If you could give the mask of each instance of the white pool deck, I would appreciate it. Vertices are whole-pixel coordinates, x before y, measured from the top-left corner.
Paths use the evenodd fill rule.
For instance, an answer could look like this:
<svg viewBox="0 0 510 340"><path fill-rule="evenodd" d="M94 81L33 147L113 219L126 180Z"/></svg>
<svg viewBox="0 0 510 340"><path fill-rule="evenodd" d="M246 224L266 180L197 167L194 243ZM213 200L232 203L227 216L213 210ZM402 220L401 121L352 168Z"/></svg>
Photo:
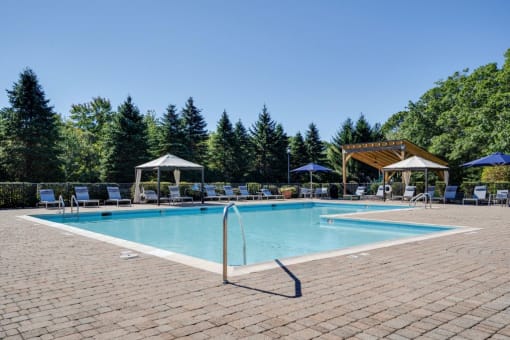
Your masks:
<svg viewBox="0 0 510 340"><path fill-rule="evenodd" d="M366 339L386 338L461 339L510 339L510 207L469 206L434 204L433 208L369 213L351 217L444 225L463 226L461 230L442 237L418 238L406 243L386 244L376 248L360 248L297 261L289 260L271 264L270 268L257 268L242 272L231 271L230 284L224 285L218 271L186 265L153 249L147 251L122 243L106 242L67 230L44 225L20 216L55 211L43 209L0 210L0 339L71 339L94 338L100 339L249 338L330 339L351 338ZM155 205L136 205L130 208L102 207L98 210L146 209ZM119 256L126 248L138 253L138 257L124 259ZM87 208L82 211L95 211L99 208Z"/></svg>

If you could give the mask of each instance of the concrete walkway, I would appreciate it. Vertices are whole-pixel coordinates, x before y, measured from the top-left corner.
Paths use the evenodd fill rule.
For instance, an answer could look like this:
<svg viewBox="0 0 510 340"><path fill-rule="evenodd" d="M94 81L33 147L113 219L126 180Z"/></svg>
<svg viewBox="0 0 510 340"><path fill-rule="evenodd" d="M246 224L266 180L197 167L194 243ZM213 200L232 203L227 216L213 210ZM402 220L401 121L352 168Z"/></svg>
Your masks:
<svg viewBox="0 0 510 340"><path fill-rule="evenodd" d="M419 338L424 339L510 339L510 207L462 206L436 204L433 209L367 214L368 218L482 227L478 232L460 234L373 250L366 254L342 256L234 277L231 284L223 285L219 275L148 255L127 260L118 258L122 248L21 219L17 216L46 210L0 210L0 339L116 339L172 339L176 338L205 339L211 338L232 339L246 338L333 339L351 338L362 339L388 338L393 339Z"/></svg>

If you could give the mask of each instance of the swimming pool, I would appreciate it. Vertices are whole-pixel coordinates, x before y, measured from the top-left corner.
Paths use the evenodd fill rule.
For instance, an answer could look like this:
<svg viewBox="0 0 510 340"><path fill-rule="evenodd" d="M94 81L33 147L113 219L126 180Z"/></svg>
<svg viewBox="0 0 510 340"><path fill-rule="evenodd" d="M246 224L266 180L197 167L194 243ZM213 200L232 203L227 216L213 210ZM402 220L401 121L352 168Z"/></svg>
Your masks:
<svg viewBox="0 0 510 340"><path fill-rule="evenodd" d="M384 241L400 239L451 230L453 227L417 225L400 223L360 220L339 217L332 215L406 208L401 206L354 204L341 204L309 202L301 203L238 205L246 239L246 264L250 264L325 252ZM218 263L222 262L222 219L223 207L189 207L191 208L83 213L77 217L69 215L37 215L33 217L72 226L84 230L138 243L203 260ZM238 217L231 211L229 215L229 266L244 265L242 235Z"/></svg>

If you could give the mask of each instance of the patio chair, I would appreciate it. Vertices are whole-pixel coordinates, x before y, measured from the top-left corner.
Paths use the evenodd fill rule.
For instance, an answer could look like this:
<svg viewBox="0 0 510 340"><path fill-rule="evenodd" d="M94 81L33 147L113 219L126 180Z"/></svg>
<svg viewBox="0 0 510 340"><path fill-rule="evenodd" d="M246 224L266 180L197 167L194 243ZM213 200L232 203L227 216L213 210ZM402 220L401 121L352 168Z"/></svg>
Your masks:
<svg viewBox="0 0 510 340"><path fill-rule="evenodd" d="M473 194L473 196L468 198L463 198L462 205L463 203L463 206L466 201L474 201L477 206L479 202L483 202L487 201L487 187L484 185L481 186L475 186Z"/></svg>
<svg viewBox="0 0 510 340"><path fill-rule="evenodd" d="M314 192L314 197L317 198L326 198L328 194L328 192L327 188L323 187L319 188L316 188Z"/></svg>
<svg viewBox="0 0 510 340"><path fill-rule="evenodd" d="M80 186L78 187L74 187L77 202L85 207L90 203L91 204L97 204L97 208L98 206L99 208L100 200L96 199L90 199L89 195L88 188L84 186Z"/></svg>
<svg viewBox="0 0 510 340"><path fill-rule="evenodd" d="M347 194L343 196L344 198L345 199L349 199L351 200L356 199L362 199L364 196L366 192L366 186L358 186L354 194Z"/></svg>
<svg viewBox="0 0 510 340"><path fill-rule="evenodd" d="M259 198L259 196L258 195L254 195L250 194L247 188L247 186L239 186L238 188L240 193L239 197L240 196L243 198L250 199L250 198L254 200Z"/></svg>
<svg viewBox="0 0 510 340"><path fill-rule="evenodd" d="M277 198L283 199L284 197L283 195L277 194L272 194L270 190L266 188L262 188L261 190L260 188L261 195L262 198L266 198L268 199L272 198L279 199Z"/></svg>
<svg viewBox="0 0 510 340"><path fill-rule="evenodd" d="M155 190L146 190L142 188L141 199L142 197L143 203L148 203L151 201L157 202L158 200L158 196ZM161 202L169 201L169 198L164 196L161 196L159 199L160 203Z"/></svg>
<svg viewBox="0 0 510 340"><path fill-rule="evenodd" d="M392 199L411 200L414 196L416 190L416 186L406 186L404 192L402 196L393 196Z"/></svg>
<svg viewBox="0 0 510 340"><path fill-rule="evenodd" d="M455 200L457 195L457 190L458 186L446 186L445 189L445 191L442 197L434 197L433 196L432 201L443 201L444 205L449 200Z"/></svg>
<svg viewBox="0 0 510 340"><path fill-rule="evenodd" d="M229 200L234 198L237 200L244 198L247 198L242 196L244 195L237 195L235 194L233 189L232 186L228 185L224 185L225 196L228 196L229 198Z"/></svg>
<svg viewBox="0 0 510 340"><path fill-rule="evenodd" d="M55 199L55 197L53 189L40 189L39 192L40 197L40 201L38 203L39 206L44 205L46 209L48 209L48 205L53 206L59 206L60 202L59 201Z"/></svg>
<svg viewBox="0 0 510 340"><path fill-rule="evenodd" d="M312 190L308 188L300 187L299 197L306 198L306 197L311 198L312 196Z"/></svg>
<svg viewBox="0 0 510 340"><path fill-rule="evenodd" d="M180 191L179 186L168 186L169 190L169 203L171 203L189 201L193 202L193 197L187 196L182 196L180 193Z"/></svg>
<svg viewBox="0 0 510 340"><path fill-rule="evenodd" d="M129 204L130 207L131 205L131 199L121 197L120 191L118 187L107 187L107 190L109 198L105 200L105 204L111 202L117 203L116 204L118 208L120 203L124 203Z"/></svg>
<svg viewBox="0 0 510 340"><path fill-rule="evenodd" d="M492 202L494 206L495 205L498 203L503 206L504 205L507 203L508 203L508 198L509 190L505 189L503 190L497 190L496 194L491 195L489 199L490 199L490 202Z"/></svg>
<svg viewBox="0 0 510 340"><path fill-rule="evenodd" d="M377 191L375 195L367 195L366 198L373 199L384 199L384 194L385 188L383 185L379 185ZM391 191L387 191L387 195L391 196ZM392 188L388 185L385 186L390 188Z"/></svg>
<svg viewBox="0 0 510 340"><path fill-rule="evenodd" d="M217 194L215 186L211 185L204 185L205 191L206 191L206 195L205 199L208 200L212 200L217 199L218 201L222 199L226 199L229 200L230 198L229 196L223 195L219 195Z"/></svg>

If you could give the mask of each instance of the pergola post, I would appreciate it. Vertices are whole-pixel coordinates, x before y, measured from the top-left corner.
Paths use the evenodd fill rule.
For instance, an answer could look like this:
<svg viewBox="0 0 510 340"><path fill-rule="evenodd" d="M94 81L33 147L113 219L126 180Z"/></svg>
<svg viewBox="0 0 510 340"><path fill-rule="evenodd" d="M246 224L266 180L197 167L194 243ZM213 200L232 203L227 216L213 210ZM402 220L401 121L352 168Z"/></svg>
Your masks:
<svg viewBox="0 0 510 340"><path fill-rule="evenodd" d="M342 172L343 190L343 196L345 196L347 194L346 189L346 168L347 156L346 158L346 153L342 148Z"/></svg>

